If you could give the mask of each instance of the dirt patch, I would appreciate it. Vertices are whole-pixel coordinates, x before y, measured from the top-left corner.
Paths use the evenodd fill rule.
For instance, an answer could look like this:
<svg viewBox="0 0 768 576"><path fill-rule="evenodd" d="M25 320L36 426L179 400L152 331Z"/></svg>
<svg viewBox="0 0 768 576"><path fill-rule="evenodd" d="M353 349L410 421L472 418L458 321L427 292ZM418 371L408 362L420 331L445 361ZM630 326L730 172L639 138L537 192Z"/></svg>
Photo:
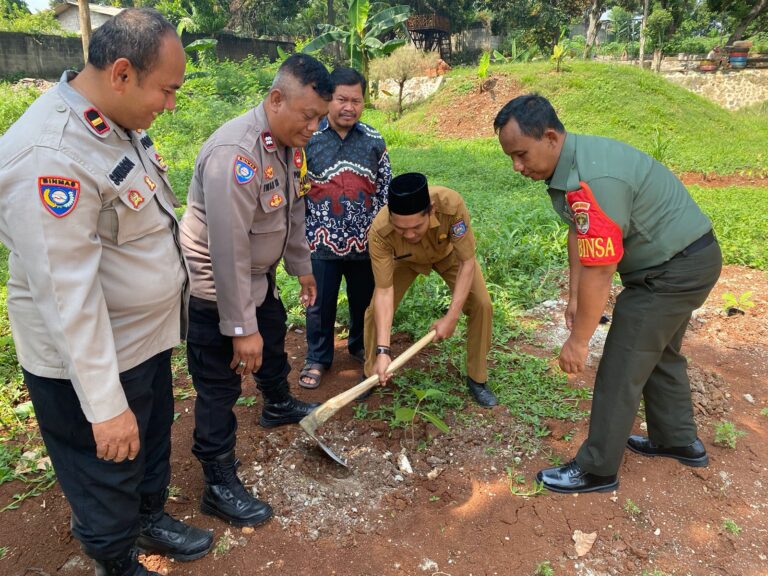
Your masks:
<svg viewBox="0 0 768 576"><path fill-rule="evenodd" d="M519 84L511 77L504 75L492 75L483 82L483 91L480 90L481 82L476 79L451 79L427 108L426 119L430 125L434 125L438 136L444 138L455 138L462 139L488 137L494 136L493 121L500 108L510 100L523 93ZM444 105L447 100L451 105Z"/></svg>
<svg viewBox="0 0 768 576"><path fill-rule="evenodd" d="M691 185L697 185L703 187L709 187L720 188L730 186L739 186L768 187L768 173L763 172L759 172L752 174L740 174L722 175L706 173L688 172L677 174L680 179L686 186Z"/></svg>
<svg viewBox="0 0 768 576"><path fill-rule="evenodd" d="M658 569L666 574L757 576L768 573L765 516L768 506L768 418L760 413L768 404L764 387L768 364L768 274L740 267L726 267L719 285L693 320L683 350L689 359L700 434L712 458L708 469L689 469L673 461L649 459L628 452L621 468L619 490L605 494L524 496L537 469L572 457L587 432L587 422L547 421L552 434L537 442L501 406L488 411L473 407L448 417L449 435L418 423L413 433L390 429L386 422L354 419L353 407L344 408L322 428L324 439L349 460L348 470L333 464L296 425L267 431L256 424L261 402L252 382L245 382L244 396L256 396L256 405L239 407L238 455L242 461L241 474L248 487L275 507L276 517L261 528L240 530L198 513L197 503L202 487L201 469L191 454L193 397L177 401L178 418L173 430L172 481L175 495L167 507L172 514L215 531L217 553L184 565L154 555L144 561L165 574L190 576L271 574L364 575L530 575L540 563L549 562L556 575L636 575ZM69 531L69 509L58 488L2 514L0 546L8 549L0 564L0 574L91 575L92 570ZM338 342L336 364L319 390L305 391L295 386L296 370L292 373L294 392L306 400L324 400L357 383L361 367L346 354L343 340ZM521 349L547 355L559 329L561 302L536 311L545 345L518 344ZM714 445L714 426L724 418L747 434L738 438L735 450ZM754 306L743 315L726 316L722 293L741 293L752 289ZM304 335L290 332L287 346L294 369L300 368L305 353ZM579 558L572 537L577 530L597 536L591 551ZM594 365L569 382L574 387L591 387L594 376ZM4 503L24 487L11 483L0 486L0 500ZM367 402L371 412L392 398L382 389ZM404 452L413 471L409 474L397 457ZM400 352L409 344L400 336L395 349ZM187 376L179 375L178 385L188 385ZM637 419L635 432L642 431L643 420Z"/></svg>

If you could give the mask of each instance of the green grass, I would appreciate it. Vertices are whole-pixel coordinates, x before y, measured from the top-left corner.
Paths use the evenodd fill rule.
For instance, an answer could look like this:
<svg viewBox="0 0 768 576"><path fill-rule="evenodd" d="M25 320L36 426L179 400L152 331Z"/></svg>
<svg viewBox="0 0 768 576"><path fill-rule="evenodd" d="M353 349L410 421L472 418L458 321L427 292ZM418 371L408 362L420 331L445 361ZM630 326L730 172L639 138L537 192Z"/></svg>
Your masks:
<svg viewBox="0 0 768 576"><path fill-rule="evenodd" d="M550 63L539 63L491 65L490 74L508 74L518 81L523 91L540 93L551 100L566 128L573 132L600 135L622 140L648 153L653 151L657 129L662 138L669 142L668 163L674 170L724 174L766 172L768 164L764 143L768 138L768 117L763 104L741 112L731 112L653 73L623 64L601 64L589 62L571 61L560 74L555 73ZM428 103L413 108L397 122L398 128L407 131L424 130L425 109L433 104ZM475 68L459 68L451 72L447 92L461 93L464 85L475 79ZM431 101L440 106L451 105L439 92ZM501 94L497 101L499 110L506 102L507 98Z"/></svg>

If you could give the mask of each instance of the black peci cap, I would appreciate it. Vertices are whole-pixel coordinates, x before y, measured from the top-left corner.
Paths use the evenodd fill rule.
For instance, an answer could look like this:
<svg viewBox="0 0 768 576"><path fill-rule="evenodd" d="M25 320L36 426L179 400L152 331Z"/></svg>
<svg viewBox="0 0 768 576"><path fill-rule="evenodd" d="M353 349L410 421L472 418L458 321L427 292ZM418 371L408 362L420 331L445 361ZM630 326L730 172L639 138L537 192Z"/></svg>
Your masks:
<svg viewBox="0 0 768 576"><path fill-rule="evenodd" d="M392 179L389 187L388 198L388 204L390 213L404 216L419 213L429 208L430 204L430 199L426 175L419 173L412 172L399 175Z"/></svg>

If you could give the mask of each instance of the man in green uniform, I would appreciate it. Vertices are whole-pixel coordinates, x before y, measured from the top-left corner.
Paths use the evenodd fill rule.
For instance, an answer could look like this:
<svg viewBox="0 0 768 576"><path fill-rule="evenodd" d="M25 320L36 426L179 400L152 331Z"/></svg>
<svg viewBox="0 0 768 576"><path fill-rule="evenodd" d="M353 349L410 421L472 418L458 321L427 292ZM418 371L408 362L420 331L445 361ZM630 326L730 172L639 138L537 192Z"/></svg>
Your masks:
<svg viewBox="0 0 768 576"><path fill-rule="evenodd" d="M560 353L559 366L569 374L583 370L589 342L607 302L614 272L618 271L625 288L618 297L595 383L589 434L574 460L563 466L544 469L536 477L548 489L559 492L610 491L618 486L617 475L625 445L635 452L648 456L668 456L690 466L707 466L708 457L695 429L685 357L679 351L692 311L701 306L720 275L721 253L709 219L702 213L681 182L664 166L629 145L605 138L567 133L548 100L534 94L517 97L502 108L493 123L503 150L513 161L514 169L530 179L546 181L554 210L569 224L568 247L570 274L570 292L565 321L571 332ZM629 436L642 396L644 400L649 437Z"/></svg>
<svg viewBox="0 0 768 576"><path fill-rule="evenodd" d="M467 315L467 385L478 405L489 407L497 404L496 397L487 386L487 357L490 347L492 331L492 305L475 252L475 241L466 207L458 192L439 186L428 187L426 176L418 173L406 173L391 180L388 196L388 206L381 209L371 226L368 239L375 284L373 299L365 314L364 347L366 352L365 375L378 374L383 384L388 380L387 368L392 361L390 353L390 335L394 313L402 297L419 274L429 275L434 268L452 289L452 298L447 313L431 326L436 332L435 342L453 335L461 310Z"/></svg>

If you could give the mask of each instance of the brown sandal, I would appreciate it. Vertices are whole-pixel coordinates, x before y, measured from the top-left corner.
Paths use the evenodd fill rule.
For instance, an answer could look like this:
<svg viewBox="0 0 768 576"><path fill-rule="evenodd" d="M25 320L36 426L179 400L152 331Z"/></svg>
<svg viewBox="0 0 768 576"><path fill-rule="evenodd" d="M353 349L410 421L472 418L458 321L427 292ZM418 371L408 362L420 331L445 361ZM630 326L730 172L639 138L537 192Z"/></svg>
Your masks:
<svg viewBox="0 0 768 576"><path fill-rule="evenodd" d="M321 382L322 376L325 373L326 369L322 364L306 361L300 372L298 383L301 387L308 389L315 389L319 387ZM304 381L305 378L310 381Z"/></svg>

